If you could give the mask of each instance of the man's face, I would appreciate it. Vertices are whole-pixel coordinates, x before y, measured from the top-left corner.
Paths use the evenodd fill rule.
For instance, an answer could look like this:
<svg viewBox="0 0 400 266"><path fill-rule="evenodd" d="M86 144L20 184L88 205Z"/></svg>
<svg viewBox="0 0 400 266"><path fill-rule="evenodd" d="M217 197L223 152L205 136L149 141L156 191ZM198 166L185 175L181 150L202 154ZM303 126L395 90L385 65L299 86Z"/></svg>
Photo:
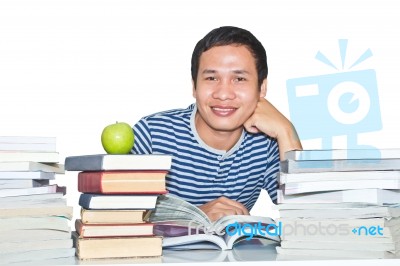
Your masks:
<svg viewBox="0 0 400 266"><path fill-rule="evenodd" d="M196 100L198 111L196 119L196 126L198 131L209 129L216 131L233 131L242 130L243 123L253 114L260 97L265 97L266 87L266 79L263 83L260 90L258 83L258 76L254 58L246 46L237 46L230 45L214 47L203 53L200 58L196 88L193 88L193 95Z"/></svg>

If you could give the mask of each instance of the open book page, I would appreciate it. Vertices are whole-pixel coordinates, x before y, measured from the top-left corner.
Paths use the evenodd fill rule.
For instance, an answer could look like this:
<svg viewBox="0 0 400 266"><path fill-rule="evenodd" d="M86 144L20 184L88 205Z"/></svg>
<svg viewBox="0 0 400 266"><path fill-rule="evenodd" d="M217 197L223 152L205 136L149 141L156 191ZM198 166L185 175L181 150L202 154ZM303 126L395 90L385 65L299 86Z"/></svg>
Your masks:
<svg viewBox="0 0 400 266"><path fill-rule="evenodd" d="M164 237L163 242L163 248L175 250L205 249L215 249L228 250L233 249L234 246L240 243L247 245L253 244L252 245L261 244L265 245L266 242L270 244L279 243L280 239L278 235L272 234L270 235L266 233L261 234L258 232L247 230L246 234L241 233L229 234L226 233L222 235L214 234L202 234L184 235L176 237ZM261 243L260 239L264 239Z"/></svg>
<svg viewBox="0 0 400 266"><path fill-rule="evenodd" d="M244 240L248 241L259 237L269 239L276 242L280 241L275 224L271 218L267 217L244 215L237 215L225 216L214 222L211 222L207 215L197 207L175 196L169 195L161 195L158 199L156 207L147 219L154 224L154 234L164 236L163 245L164 248L184 249L223 249L221 250L231 249L235 243Z"/></svg>
<svg viewBox="0 0 400 266"><path fill-rule="evenodd" d="M194 205L189 203L178 197L169 194L167 195L161 195L159 196L156 204L156 208L150 213L149 220L154 223L164 222L168 221L169 222L176 221L176 224L185 225L192 223L206 226L210 226L211 222L207 215L204 212Z"/></svg>
<svg viewBox="0 0 400 266"><path fill-rule="evenodd" d="M227 250L228 248L223 238L217 235L207 234L196 234L192 235L187 235L175 237L163 237L163 248L175 250L210 249Z"/></svg>
<svg viewBox="0 0 400 266"><path fill-rule="evenodd" d="M255 239L258 241L244 241L234 246L233 250L197 249L195 253L191 250L181 250L178 252L172 249L164 249L162 259L163 263L180 263L193 264L193 262L220 262L227 261L234 262L238 261L242 262L247 261L249 262L254 261L274 261L276 258L276 247L279 243L272 243L268 240L264 239Z"/></svg>

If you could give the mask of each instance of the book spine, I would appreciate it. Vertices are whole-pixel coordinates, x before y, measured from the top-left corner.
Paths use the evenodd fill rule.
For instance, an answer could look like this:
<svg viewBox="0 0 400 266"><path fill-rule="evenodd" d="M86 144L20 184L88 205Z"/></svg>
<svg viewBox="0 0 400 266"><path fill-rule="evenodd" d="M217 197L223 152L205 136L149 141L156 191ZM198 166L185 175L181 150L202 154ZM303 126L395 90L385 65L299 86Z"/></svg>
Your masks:
<svg viewBox="0 0 400 266"><path fill-rule="evenodd" d="M79 203L78 201L79 206L80 206L86 209L90 209L90 204L92 196L91 194L81 194L79 198Z"/></svg>
<svg viewBox="0 0 400 266"><path fill-rule="evenodd" d="M102 184L103 177L103 173L101 172L80 172L78 175L78 191L84 193L103 193Z"/></svg>
<svg viewBox="0 0 400 266"><path fill-rule="evenodd" d="M83 236L83 225L82 220L78 219L76 219L75 222L75 229L78 235L81 237Z"/></svg>

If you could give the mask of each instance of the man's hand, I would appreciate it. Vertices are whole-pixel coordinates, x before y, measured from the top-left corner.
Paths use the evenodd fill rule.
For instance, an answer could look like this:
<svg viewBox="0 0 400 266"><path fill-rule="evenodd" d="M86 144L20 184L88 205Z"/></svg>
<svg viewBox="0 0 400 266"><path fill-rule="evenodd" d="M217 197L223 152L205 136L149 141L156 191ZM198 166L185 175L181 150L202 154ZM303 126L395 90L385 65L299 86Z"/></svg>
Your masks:
<svg viewBox="0 0 400 266"><path fill-rule="evenodd" d="M218 198L203 205L199 206L200 209L207 214L211 221L214 221L224 216L231 215L249 215L248 211L244 205L238 202L222 196Z"/></svg>
<svg viewBox="0 0 400 266"><path fill-rule="evenodd" d="M268 101L264 98L260 98L260 99L254 112L250 118L244 123L244 126L247 131L251 133L257 133L262 132L267 135L273 138L276 138L278 142L280 155L281 160L284 160L284 152L291 150L301 150L302 148L301 144L294 127L288 119L282 114Z"/></svg>

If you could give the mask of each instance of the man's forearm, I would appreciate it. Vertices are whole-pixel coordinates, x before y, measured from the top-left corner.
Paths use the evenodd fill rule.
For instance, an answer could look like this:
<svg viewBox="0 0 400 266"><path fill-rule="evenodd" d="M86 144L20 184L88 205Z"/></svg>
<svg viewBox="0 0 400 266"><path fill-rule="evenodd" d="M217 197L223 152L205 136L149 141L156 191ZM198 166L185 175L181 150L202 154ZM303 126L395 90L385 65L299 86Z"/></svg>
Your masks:
<svg viewBox="0 0 400 266"><path fill-rule="evenodd" d="M289 122L285 130L284 130L278 135L277 139L279 148L280 160L285 160L285 152L292 150L302 150L302 146L300 140L296 131L293 125Z"/></svg>

